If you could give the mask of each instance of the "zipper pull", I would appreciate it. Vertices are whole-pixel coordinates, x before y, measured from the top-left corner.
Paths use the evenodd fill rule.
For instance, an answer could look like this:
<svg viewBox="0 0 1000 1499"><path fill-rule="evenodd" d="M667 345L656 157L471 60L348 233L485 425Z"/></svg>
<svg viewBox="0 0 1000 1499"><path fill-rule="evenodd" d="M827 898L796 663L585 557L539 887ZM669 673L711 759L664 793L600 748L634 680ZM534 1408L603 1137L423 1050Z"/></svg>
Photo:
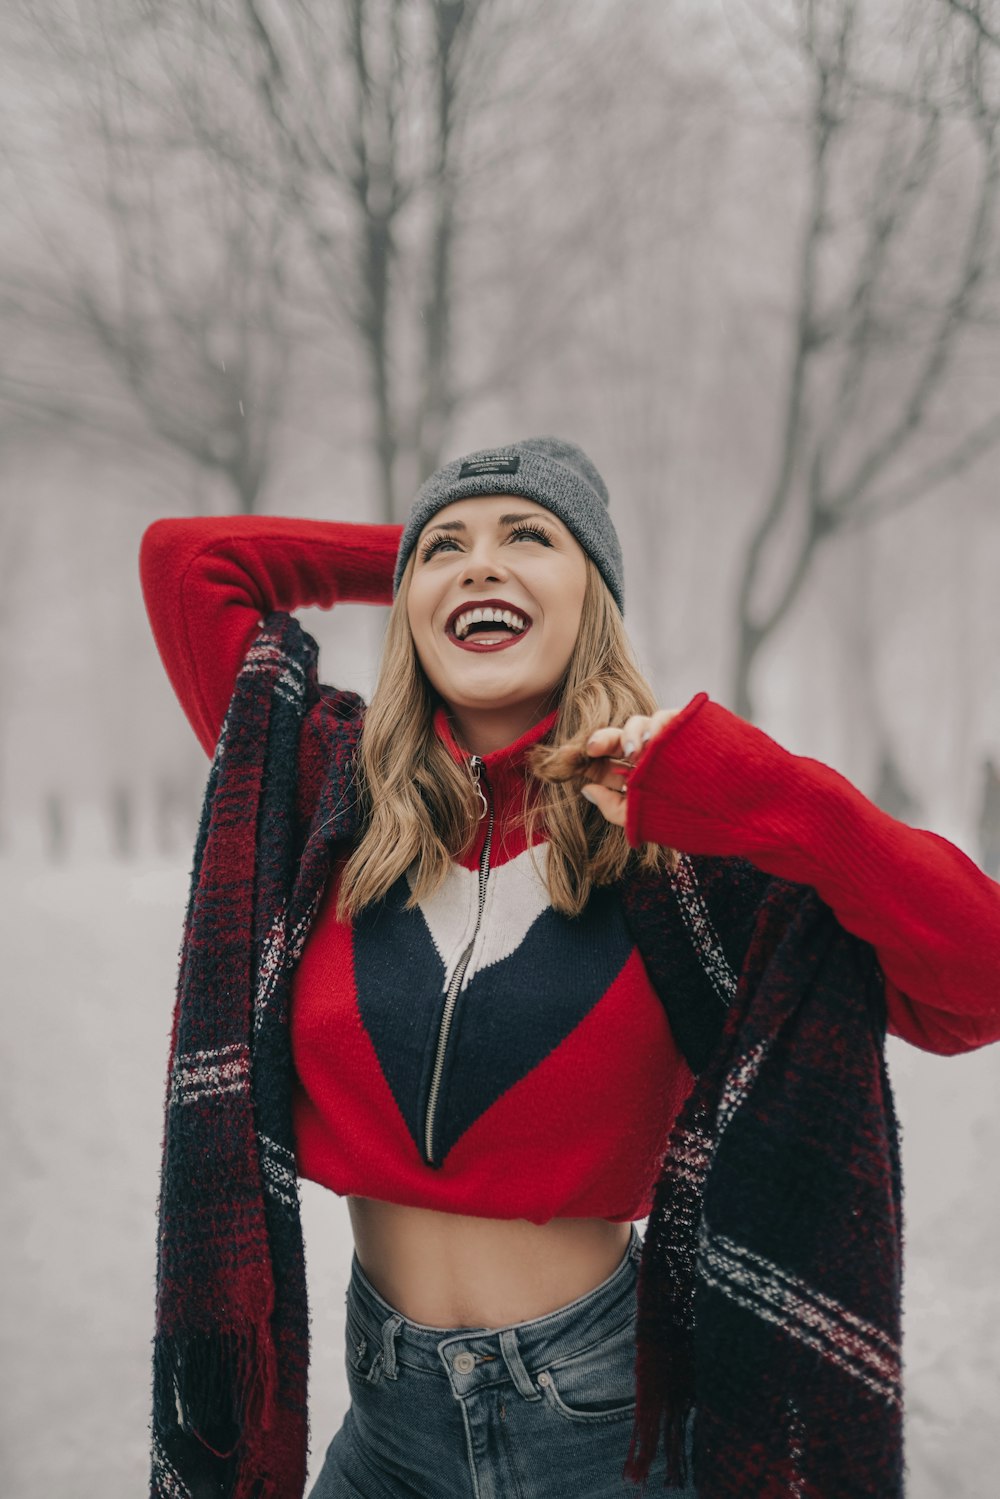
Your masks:
<svg viewBox="0 0 1000 1499"><path fill-rule="evenodd" d="M482 810L478 815L477 820L481 820L489 810L488 803L480 784L480 774L484 767L484 763L481 757L474 754L469 757L475 788L482 802Z"/></svg>

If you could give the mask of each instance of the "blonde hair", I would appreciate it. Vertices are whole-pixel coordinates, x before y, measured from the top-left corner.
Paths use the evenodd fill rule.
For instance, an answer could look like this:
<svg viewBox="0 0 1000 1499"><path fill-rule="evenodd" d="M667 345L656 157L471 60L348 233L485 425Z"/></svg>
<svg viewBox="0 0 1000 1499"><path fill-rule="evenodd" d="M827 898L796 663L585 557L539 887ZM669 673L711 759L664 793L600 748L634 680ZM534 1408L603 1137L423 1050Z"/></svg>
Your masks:
<svg viewBox="0 0 1000 1499"><path fill-rule="evenodd" d="M399 876L415 863L415 878L406 910L433 894L445 879L452 859L462 854L474 839L482 806L469 771L455 761L432 727L437 699L419 661L405 608L415 558L411 554L389 615L378 678L362 727L356 761L357 794L362 810L361 834L342 871L335 914L343 921L383 897ZM584 744L595 728L621 724L632 714L652 715L658 704L639 668L619 611L590 555L578 636L566 672L551 694L559 709L548 741L531 745L526 754L525 798L520 814L529 848L541 818L548 841L547 884L552 907L568 917L582 912L593 888L615 882L634 856L640 870L676 869L677 851L652 842L632 850L623 828L611 823L579 793L593 760L584 753Z"/></svg>

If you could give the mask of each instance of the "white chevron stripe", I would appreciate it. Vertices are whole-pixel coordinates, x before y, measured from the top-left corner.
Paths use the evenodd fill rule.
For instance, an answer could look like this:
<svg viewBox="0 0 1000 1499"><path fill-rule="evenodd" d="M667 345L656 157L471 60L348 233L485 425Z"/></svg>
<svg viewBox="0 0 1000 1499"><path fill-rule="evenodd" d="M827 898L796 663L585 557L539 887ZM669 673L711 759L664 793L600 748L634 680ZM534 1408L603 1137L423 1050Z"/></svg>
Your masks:
<svg viewBox="0 0 1000 1499"><path fill-rule="evenodd" d="M466 985L471 976L507 958L523 941L534 924L551 906L546 879L548 866L549 844L543 841L491 871L487 886L482 923L465 978Z"/></svg>
<svg viewBox="0 0 1000 1499"><path fill-rule="evenodd" d="M482 922L463 982L465 988L475 973L511 955L521 943L535 921L550 905L546 881L548 845L545 841L490 870L488 875ZM418 905L445 970L445 988L450 981L475 928L479 896L479 874L453 862L440 888ZM412 892L416 874L412 865L406 876ZM533 851L538 871L532 862Z"/></svg>
<svg viewBox="0 0 1000 1499"><path fill-rule="evenodd" d="M478 870L469 870L452 861L445 878L437 890L420 902L419 907L436 950L446 970L445 984L449 983L460 956L472 935L478 907ZM405 873L412 894L415 881L415 870L412 865Z"/></svg>

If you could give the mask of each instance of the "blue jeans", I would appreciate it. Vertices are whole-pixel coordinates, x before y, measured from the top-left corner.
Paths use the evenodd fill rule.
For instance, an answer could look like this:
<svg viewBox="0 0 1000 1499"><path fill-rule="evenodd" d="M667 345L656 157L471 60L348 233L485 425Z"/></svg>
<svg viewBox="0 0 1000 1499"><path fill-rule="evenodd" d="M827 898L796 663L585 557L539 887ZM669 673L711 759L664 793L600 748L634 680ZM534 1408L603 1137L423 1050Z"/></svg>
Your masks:
<svg viewBox="0 0 1000 1499"><path fill-rule="evenodd" d="M622 1476L635 1410L634 1352L637 1277L642 1238L633 1222L630 1244L618 1268L596 1288L548 1315L495 1330L432 1327L406 1320L373 1289L354 1254L346 1304L346 1367L352 1404L326 1452L324 1465L308 1499L590 1499L637 1499L645 1491ZM694 1487L665 1489L662 1451L651 1468L645 1494L697 1499ZM690 1461L693 1411L685 1434Z"/></svg>

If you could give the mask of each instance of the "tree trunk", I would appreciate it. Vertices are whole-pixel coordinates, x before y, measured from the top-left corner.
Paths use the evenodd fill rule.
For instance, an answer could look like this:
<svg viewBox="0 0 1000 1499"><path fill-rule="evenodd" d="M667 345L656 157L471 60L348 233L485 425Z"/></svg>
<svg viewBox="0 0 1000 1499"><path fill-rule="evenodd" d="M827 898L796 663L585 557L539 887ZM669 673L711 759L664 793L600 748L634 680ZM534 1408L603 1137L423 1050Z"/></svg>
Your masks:
<svg viewBox="0 0 1000 1499"><path fill-rule="evenodd" d="M751 676L758 653L766 637L743 616L737 622L737 655L732 678L732 711L750 722L754 722L754 709L751 688Z"/></svg>
<svg viewBox="0 0 1000 1499"><path fill-rule="evenodd" d="M434 208L424 314L423 379L416 424L416 455L420 483L439 466L454 410L451 327L452 272L455 229L455 186L452 163L455 93L453 69L453 48L460 28L466 22L466 0L453 0L436 8L436 114L437 148L434 178Z"/></svg>

